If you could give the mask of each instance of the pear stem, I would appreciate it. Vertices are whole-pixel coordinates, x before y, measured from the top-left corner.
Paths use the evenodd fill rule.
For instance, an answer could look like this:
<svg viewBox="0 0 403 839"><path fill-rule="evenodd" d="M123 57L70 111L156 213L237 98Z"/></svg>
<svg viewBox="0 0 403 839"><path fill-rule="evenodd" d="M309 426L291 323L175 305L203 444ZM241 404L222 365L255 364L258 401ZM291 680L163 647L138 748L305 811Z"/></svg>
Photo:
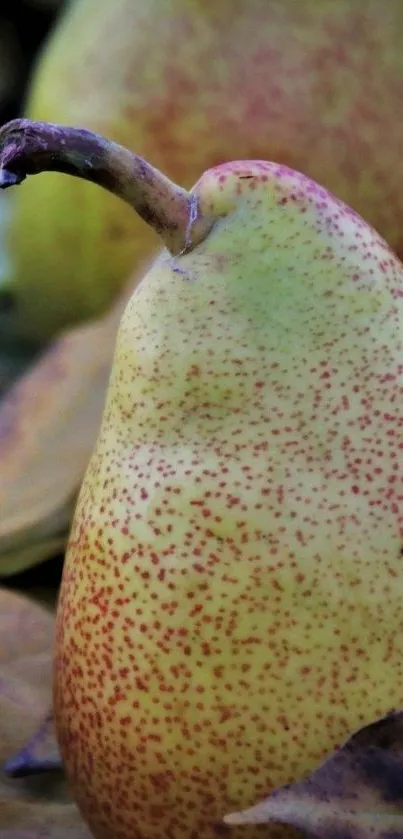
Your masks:
<svg viewBox="0 0 403 839"><path fill-rule="evenodd" d="M200 211L197 196L178 186L142 158L124 147L88 130L43 122L34 122L27 119L15 119L0 128L0 188L4 189L22 182L27 176L47 171L54 171L80 177L103 187L128 203L159 235L173 255L189 251L204 238L214 223L214 219L204 217Z"/></svg>

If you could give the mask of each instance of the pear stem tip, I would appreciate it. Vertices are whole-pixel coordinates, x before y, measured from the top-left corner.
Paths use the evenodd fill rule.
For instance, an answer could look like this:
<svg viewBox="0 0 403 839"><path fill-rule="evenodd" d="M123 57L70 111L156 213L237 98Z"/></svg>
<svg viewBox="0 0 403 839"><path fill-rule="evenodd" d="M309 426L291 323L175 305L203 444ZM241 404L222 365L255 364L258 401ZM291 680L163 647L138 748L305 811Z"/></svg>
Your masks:
<svg viewBox="0 0 403 839"><path fill-rule="evenodd" d="M29 175L52 171L72 175L99 185L127 202L159 235L172 254L178 255L191 249L202 240L213 225L213 220L203 217L194 195L174 183L144 159L118 144L86 129L24 119L15 119L0 127L0 188L4 189L19 184Z"/></svg>
<svg viewBox="0 0 403 839"><path fill-rule="evenodd" d="M0 168L0 189L5 189L11 186L15 186L22 182L25 176L21 176L16 173L9 170L5 168Z"/></svg>

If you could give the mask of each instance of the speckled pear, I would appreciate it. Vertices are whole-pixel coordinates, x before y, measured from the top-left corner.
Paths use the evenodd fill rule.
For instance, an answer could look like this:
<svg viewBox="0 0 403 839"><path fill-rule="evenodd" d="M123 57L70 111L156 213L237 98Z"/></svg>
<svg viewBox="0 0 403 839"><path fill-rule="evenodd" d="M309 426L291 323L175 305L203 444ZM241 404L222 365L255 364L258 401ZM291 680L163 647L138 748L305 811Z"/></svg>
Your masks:
<svg viewBox="0 0 403 839"><path fill-rule="evenodd" d="M403 489L400 462L403 445L403 267L384 241L353 211L304 175L278 164L259 161L231 162L206 172L189 194L164 180L132 156L131 200L168 243L134 292L121 321L103 421L78 502L65 565L57 619L54 698L60 747L80 807L97 839L212 839L223 829L238 839L262 836L258 827L225 828L224 815L251 805L278 786L301 778L358 728L403 704L403 661L400 638L403 616ZM118 158L129 173L128 155L115 149L97 177L95 164L88 176L116 188ZM3 166L11 177L21 178L21 160L16 166L4 153ZM71 132L61 153L80 144ZM147 182L152 186L153 206L147 205ZM96 137L91 146L107 149Z"/></svg>

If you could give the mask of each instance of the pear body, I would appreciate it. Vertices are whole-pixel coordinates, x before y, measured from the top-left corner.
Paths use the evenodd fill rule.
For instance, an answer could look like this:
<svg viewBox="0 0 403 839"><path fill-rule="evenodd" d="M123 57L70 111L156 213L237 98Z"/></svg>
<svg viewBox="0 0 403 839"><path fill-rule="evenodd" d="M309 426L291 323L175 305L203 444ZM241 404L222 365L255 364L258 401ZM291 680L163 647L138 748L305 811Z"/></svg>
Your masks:
<svg viewBox="0 0 403 839"><path fill-rule="evenodd" d="M54 695L59 744L80 807L97 839L212 839L221 828L224 814L251 805L276 787L301 778L356 729L403 704L403 670L401 631L403 616L403 490L399 459L403 438L400 406L403 386L403 267L388 247L361 218L314 182L278 164L239 162L207 171L195 188L202 205L223 214L204 241L188 254L172 259L165 250L135 290L122 318L101 430L80 494L66 558L57 617ZM262 835L257 827L230 828L235 837Z"/></svg>
<svg viewBox="0 0 403 839"><path fill-rule="evenodd" d="M353 0L307 0L298 4L290 0L240 0L234 13L230 0L113 0L76 0L68 4L37 66L26 108L29 118L84 126L130 147L184 186L191 186L203 170L229 159L262 158L280 161L316 179L361 213L398 250L403 253L403 182L399 123L396 118L403 96L403 7L400 0L357 2ZM50 173L24 182L14 197L14 220L8 232L10 271L3 284L16 292L16 306L1 328L42 343L64 327L105 310L135 264L138 277L156 239L120 200L87 183Z"/></svg>

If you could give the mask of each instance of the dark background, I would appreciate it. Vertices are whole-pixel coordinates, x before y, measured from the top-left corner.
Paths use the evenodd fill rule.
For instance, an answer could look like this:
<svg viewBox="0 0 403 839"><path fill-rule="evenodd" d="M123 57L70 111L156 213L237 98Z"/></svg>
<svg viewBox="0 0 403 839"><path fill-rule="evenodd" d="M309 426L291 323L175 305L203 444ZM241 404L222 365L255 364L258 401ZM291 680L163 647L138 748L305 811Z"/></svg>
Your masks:
<svg viewBox="0 0 403 839"><path fill-rule="evenodd" d="M35 58L55 20L67 0L2 0L0 16L0 124L22 114L26 91Z"/></svg>
<svg viewBox="0 0 403 839"><path fill-rule="evenodd" d="M22 115L27 90L35 59L63 7L70 0L1 0L0 23L0 125L9 120ZM2 585L32 594L49 602L53 602L61 577L63 556L53 558L38 566L1 581Z"/></svg>

